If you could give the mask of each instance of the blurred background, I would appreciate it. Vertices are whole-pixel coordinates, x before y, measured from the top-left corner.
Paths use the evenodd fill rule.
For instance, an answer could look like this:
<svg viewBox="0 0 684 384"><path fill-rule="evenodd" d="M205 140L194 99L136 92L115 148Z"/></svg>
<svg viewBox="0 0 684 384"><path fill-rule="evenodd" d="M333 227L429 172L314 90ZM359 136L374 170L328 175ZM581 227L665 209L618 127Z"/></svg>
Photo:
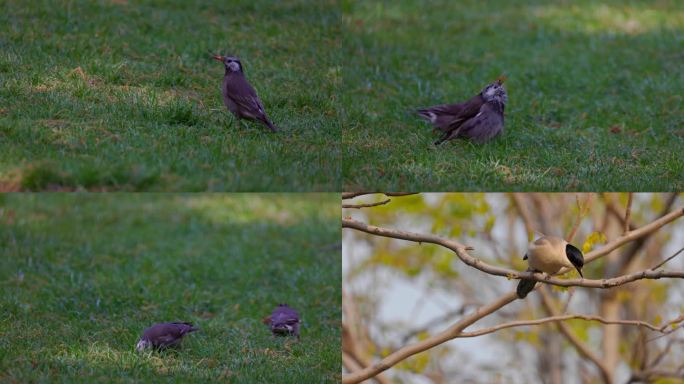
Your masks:
<svg viewBox="0 0 684 384"><path fill-rule="evenodd" d="M0 195L0 382L143 382L166 380L173 382L207 381L250 382L339 382L340 353L340 279L339 196L335 194L253 194L215 195L128 194L10 195ZM135 353L134 346L145 328L157 322L191 321L201 330L186 337L180 349L145 355ZM262 321L278 303L287 303L299 311L303 324L300 344L292 338L274 338Z"/></svg>
<svg viewBox="0 0 684 384"><path fill-rule="evenodd" d="M343 229L343 323L356 334L354 341L363 358L372 361L443 330L477 308L515 290L518 281L490 275L466 265L452 252L442 247L374 236L351 229ZM343 215L376 226L449 238L474 248L471 255L490 264L522 271L528 267L523 258L529 241L538 236L534 231L565 238L579 221L573 243L585 253L601 247L604 243L622 235L628 194L498 194L425 193L391 198L390 203L372 208L343 210ZM413 383L553 383L586 383L601 382L596 367L576 351L557 330L554 323L529 327L515 327L479 337L456 339L404 360L384 374L388 382ZM661 325L684 314L684 282L680 279L639 280L613 289L565 288L548 286L550 301L557 309L567 306L567 313L591 314L621 319L635 319ZM660 338L658 333L631 326L609 326L582 320L564 321L570 330L613 370L616 382L623 383L648 368L683 374L684 340L681 330ZM651 268L684 247L684 221L679 219L661 228L643 240L629 243L584 267L584 277L590 279L607 278ZM630 228L637 228L684 205L684 199L676 194L633 194ZM514 320L533 319L550 316L540 299L540 293L536 291L523 300L517 300L466 329L470 331ZM356 204L385 201L383 195L371 195L344 201ZM664 269L684 270L684 258L681 254L665 264ZM658 355L664 353L657 365L651 366ZM527 216L527 227L521 211Z"/></svg>

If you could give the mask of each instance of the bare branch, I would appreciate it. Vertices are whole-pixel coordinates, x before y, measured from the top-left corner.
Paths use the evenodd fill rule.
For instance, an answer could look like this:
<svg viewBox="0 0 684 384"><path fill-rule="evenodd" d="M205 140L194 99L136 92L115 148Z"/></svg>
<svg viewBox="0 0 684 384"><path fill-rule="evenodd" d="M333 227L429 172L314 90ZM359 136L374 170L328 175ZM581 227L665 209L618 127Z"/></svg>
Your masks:
<svg viewBox="0 0 684 384"><path fill-rule="evenodd" d="M556 325L569 342L575 347L579 354L584 356L592 362L598 369L604 382L608 384L613 382L611 371L608 368L598 356L584 343L580 339L564 322L557 322ZM551 303L551 299L546 289L542 288L540 291L543 305L548 313L553 316L559 316L558 312Z"/></svg>
<svg viewBox="0 0 684 384"><path fill-rule="evenodd" d="M589 279L561 279L549 277L539 273L527 272L521 272L488 264L466 252L473 249L455 241L430 234L421 234L372 226L350 218L342 218L342 227L354 229L378 236L401 239L421 243L429 243L440 245L453 251L465 264L489 274L503 276L512 279L529 279L554 285L567 287L578 286L593 288L610 288L626 284L641 279L658 279L667 277L674 278L684 278L684 271L652 270L651 269L612 278L595 280ZM597 255L610 253L603 248L611 249L617 248L616 243L622 244L627 243L624 239L628 237L634 239L639 238L635 235L645 235L651 232L642 229L649 227L652 231L663 225L657 227L652 224L658 224L658 220L650 224L612 241L599 249L587 254L585 261L585 265L600 256ZM684 207L676 213L681 213L674 218L684 215ZM566 268L559 273L564 273L570 270Z"/></svg>
<svg viewBox="0 0 684 384"><path fill-rule="evenodd" d="M589 211L590 204L593 198L593 194L587 194L584 204L584 206L581 205L578 196L576 196L576 201L578 210L577 217L573 226L570 232L566 237L566 241L571 242L575 236L580 224L582 220L586 215Z"/></svg>
<svg viewBox="0 0 684 384"><path fill-rule="evenodd" d="M348 353L343 351L342 354L342 361L345 368L350 372L355 372L361 370L362 368Z"/></svg>
<svg viewBox="0 0 684 384"><path fill-rule="evenodd" d="M590 321L596 321L605 324L619 324L639 326L647 328L660 333L668 334L679 328L666 329L670 324L669 322L661 327L657 327L647 322L635 320L607 320L602 317L591 315L571 314L569 315L562 315L533 320L522 320L505 323L471 332L463 332L456 336L458 338L475 337L495 332L503 329L520 326L538 325L550 322L555 322L576 319L580 319Z"/></svg>
<svg viewBox="0 0 684 384"><path fill-rule="evenodd" d="M679 250L674 254L661 262L655 266L650 269L655 270L657 269L666 263L671 260L683 251L684 251L684 248L682 248Z"/></svg>
<svg viewBox="0 0 684 384"><path fill-rule="evenodd" d="M358 383L374 376L390 368L405 359L413 355L429 349L455 338L467 327L471 325L480 319L496 311L517 299L516 293L512 293L504 295L492 303L479 308L473 313L467 316L444 331L440 333L414 344L405 346L392 353L381 360L362 370L343 376L342 383L347 384Z"/></svg>
<svg viewBox="0 0 684 384"><path fill-rule="evenodd" d="M388 199L387 199L386 200L375 203L361 204L342 204L342 208L347 208L358 209L372 207L383 205L388 203L392 200Z"/></svg>
<svg viewBox="0 0 684 384"><path fill-rule="evenodd" d="M623 222L624 226L624 229L623 234L625 234L629 232L630 228L630 223L631 209L633 198L633 193L629 192L631 193L628 193L628 200L625 213L625 217Z"/></svg>
<svg viewBox="0 0 684 384"><path fill-rule="evenodd" d="M440 245L453 251L466 264L487 273L515 278L527 278L563 286L570 286L574 285L603 287L607 283L615 283L617 279L599 280L588 280L578 279L574 280L544 279L532 273L514 271L489 265L469 255L467 251L474 249L452 240L442 238L431 234L425 235L373 226L348 218L342 218L342 227L354 229L374 235L412 241L420 243L429 243ZM478 309L444 331L419 342L402 347L379 361L363 369L344 376L342 380L343 384L358 383L374 376L390 368L406 358L458 337L465 328L516 300L516 294L512 292L502 296L495 301ZM649 234L684 215L684 206L642 227L615 239L601 247L585 255L585 264L605 255L620 247L624 244ZM646 278L675 277L684 277L684 271L659 271L648 270L640 272L641 276L633 279ZM629 279L631 275L617 277L622 280ZM620 285L630 281L620 281Z"/></svg>
<svg viewBox="0 0 684 384"><path fill-rule="evenodd" d="M525 227L528 236L534 232L534 228L528 211L526 207L525 203L522 198L522 193L511 193L513 204L523 220Z"/></svg>
<svg viewBox="0 0 684 384"><path fill-rule="evenodd" d="M351 199L359 196L373 194L383 194L388 197L392 197L403 196L418 194L420 192L342 192L342 198L343 200L347 199Z"/></svg>

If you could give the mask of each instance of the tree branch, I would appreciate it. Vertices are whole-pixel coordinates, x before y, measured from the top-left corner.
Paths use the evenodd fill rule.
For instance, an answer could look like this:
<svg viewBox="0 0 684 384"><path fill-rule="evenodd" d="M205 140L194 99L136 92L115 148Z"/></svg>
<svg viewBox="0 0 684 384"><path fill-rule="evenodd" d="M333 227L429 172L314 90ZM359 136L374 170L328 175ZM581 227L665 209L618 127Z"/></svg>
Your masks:
<svg viewBox="0 0 684 384"><path fill-rule="evenodd" d="M657 327L647 322L635 320L608 320L599 316L575 314L564 315L554 316L533 320L521 320L505 323L471 332L463 332L456 336L458 338L475 337L496 332L503 329L521 326L537 325L552 322L557 322L574 319L580 319L588 321L596 321L605 324L619 324L639 326L664 334L669 334L680 328L676 327L669 330L667 328L671 323L670 321L661 327ZM676 324L684 321L684 319L677 319Z"/></svg>
<svg viewBox="0 0 684 384"><path fill-rule="evenodd" d="M612 373L599 357L584 343L580 339L564 322L557 322L556 325L568 341L575 347L579 354L584 356L592 362L593 362L599 371L605 384L611 384L613 381ZM547 290L542 288L540 291L543 305L548 313L553 316L559 316L559 314L552 304Z"/></svg>
<svg viewBox="0 0 684 384"><path fill-rule="evenodd" d="M383 194L388 197L392 197L403 196L418 194L418 192L342 192L342 198L343 200L347 199L351 199L359 196L373 194Z"/></svg>
<svg viewBox="0 0 684 384"><path fill-rule="evenodd" d="M383 205L388 203L392 200L388 199L387 199L386 200L375 203L359 204L342 204L342 208L347 208L358 209L372 207Z"/></svg>
<svg viewBox="0 0 684 384"><path fill-rule="evenodd" d="M502 307L518 299L514 292L503 296L494 302L485 306L479 308L473 313L464 318L444 331L424 340L411 345L405 346L392 353L381 360L362 370L343 376L342 383L347 384L358 383L374 376L392 367L404 359L455 338L467 327L482 318L496 311Z"/></svg>
<svg viewBox="0 0 684 384"><path fill-rule="evenodd" d="M359 230L373 235L401 239L421 243L430 243L442 246L451 250L467 265L492 275L504 276L510 279L529 279L553 285L568 287L573 286L579 286L591 288L610 288L626 284L641 279L684 278L684 271L675 271L661 270L657 271L650 269L630 274L607 279L594 280L590 279L561 279L549 277L539 273L527 272L521 272L488 264L470 255L467 251L473 249L455 241L430 234L421 234L372 226L350 218L342 218L342 227ZM584 260L586 264L609 252L627 242L626 238L633 240L646 235L666 224L662 219L671 218L668 222L684 214L684 208L677 210L678 215L668 215L628 234L618 238L608 243L601 248L587 254ZM565 268L558 273L564 273L570 270Z"/></svg>
<svg viewBox="0 0 684 384"><path fill-rule="evenodd" d="M628 193L628 200L626 208L624 221L623 223L624 225L623 230L624 228L623 234L625 234L629 232L630 228L630 223L631 209L633 198L633 193L629 192L631 193Z"/></svg>
<svg viewBox="0 0 684 384"><path fill-rule="evenodd" d="M489 265L469 255L467 251L472 249L452 240L442 238L431 234L425 235L373 226L348 218L342 218L342 227L354 229L374 235L412 241L420 243L425 242L440 245L453 251L466 264L491 274L517 278L527 278L563 286L579 285L588 286L598 283L598 287L603 287L604 282L615 279L601 280L588 280L592 283L587 285L587 280L579 279L573 280L543 279L532 273L514 271ZM516 300L518 295L512 292L504 295L495 301L478 309L444 331L414 344L402 347L379 361L361 370L343 376L342 383L347 384L358 383L374 376L390 368L406 358L458 337L465 328ZM617 238L600 248L585 255L585 264L611 252L624 244L651 233L684 215L684 206L642 227ZM643 278L660 278L673 273L676 277L684 277L684 271L657 271L647 270L641 272ZM631 276L627 275L616 279L624 279Z"/></svg>

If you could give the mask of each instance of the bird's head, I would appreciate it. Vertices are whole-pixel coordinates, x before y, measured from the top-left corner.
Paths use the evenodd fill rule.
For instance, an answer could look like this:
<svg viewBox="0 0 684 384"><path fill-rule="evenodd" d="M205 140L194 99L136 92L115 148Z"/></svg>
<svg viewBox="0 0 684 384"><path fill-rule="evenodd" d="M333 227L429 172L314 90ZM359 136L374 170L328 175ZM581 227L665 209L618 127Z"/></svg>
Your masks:
<svg viewBox="0 0 684 384"><path fill-rule="evenodd" d="M271 329L274 334L281 335L288 335L293 333L294 331L294 326L295 326L297 322L295 321L287 321L285 322L274 323L271 325Z"/></svg>
<svg viewBox="0 0 684 384"><path fill-rule="evenodd" d="M497 101L505 105L507 101L507 94L505 88L503 87L503 83L507 78L504 76L500 76L496 81L488 85L482 90L481 94L485 101L486 102L493 101Z"/></svg>
<svg viewBox="0 0 684 384"><path fill-rule="evenodd" d="M141 352L152 345L149 341L141 339L137 344L136 347L136 351Z"/></svg>
<svg viewBox="0 0 684 384"><path fill-rule="evenodd" d="M225 56L213 54L212 57L216 60L220 61L224 64L227 74L228 72L232 73L243 72L243 68L240 59L234 56Z"/></svg>

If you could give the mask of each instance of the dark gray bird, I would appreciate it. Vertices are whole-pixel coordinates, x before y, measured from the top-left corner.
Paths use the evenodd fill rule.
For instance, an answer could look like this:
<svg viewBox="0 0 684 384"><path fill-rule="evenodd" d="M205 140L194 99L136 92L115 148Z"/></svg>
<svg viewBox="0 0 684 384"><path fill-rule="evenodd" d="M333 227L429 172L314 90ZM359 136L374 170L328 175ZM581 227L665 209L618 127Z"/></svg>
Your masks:
<svg viewBox="0 0 684 384"><path fill-rule="evenodd" d="M272 312L270 316L264 319L264 323L268 325L275 336L286 336L293 335L299 338L300 334L299 328L300 326L300 321L298 312L286 304L279 304Z"/></svg>
<svg viewBox="0 0 684 384"><path fill-rule="evenodd" d="M556 273L564 267L575 268L583 279L582 269L584 262L584 258L582 252L562 238L553 236L543 236L530 244L527 254L523 258L523 260L528 260L529 267L527 271L542 272L552 275ZM533 290L536 284L536 280L521 279L516 290L517 296L522 299L526 297L529 292Z"/></svg>
<svg viewBox="0 0 684 384"><path fill-rule="evenodd" d="M263 123L275 133L278 129L267 116L262 103L254 89L246 79L244 75L243 67L239 58L231 56L211 55L214 59L223 62L225 69L225 73L221 90L224 103L230 112L239 120L242 118Z"/></svg>
<svg viewBox="0 0 684 384"><path fill-rule="evenodd" d="M190 323L184 322L174 322L172 323L162 323L156 324L146 329L136 346L136 351L142 351L147 348L153 348L159 350L178 345L186 334L199 330Z"/></svg>
<svg viewBox="0 0 684 384"><path fill-rule="evenodd" d="M504 110L507 99L507 94L502 84L506 78L502 76L493 83L488 85L478 94L466 102L455 104L444 104L416 110L419 115L432 123L434 127L442 132L442 136L433 144L438 145L445 141L458 137L466 138L478 143L485 143L504 131Z"/></svg>

